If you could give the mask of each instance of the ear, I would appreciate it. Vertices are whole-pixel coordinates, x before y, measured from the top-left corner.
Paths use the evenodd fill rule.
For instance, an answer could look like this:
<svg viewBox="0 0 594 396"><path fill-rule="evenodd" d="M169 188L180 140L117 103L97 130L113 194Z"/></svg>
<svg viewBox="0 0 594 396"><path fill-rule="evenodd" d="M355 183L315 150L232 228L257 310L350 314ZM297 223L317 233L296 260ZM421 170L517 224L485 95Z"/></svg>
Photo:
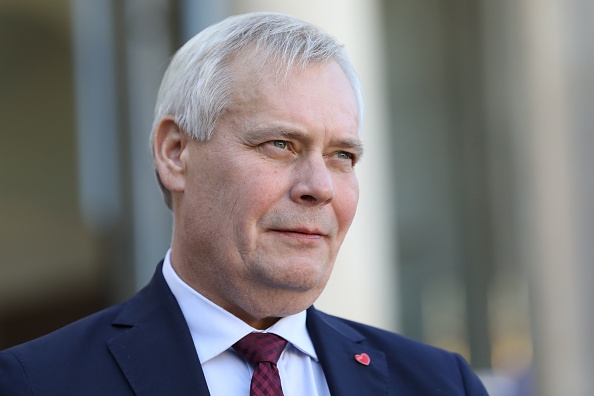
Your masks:
<svg viewBox="0 0 594 396"><path fill-rule="evenodd" d="M163 186L173 193L178 192L183 192L185 188L186 172L186 165L184 159L184 153L186 150L188 142L191 139L171 117L166 117L161 120L156 128L153 140L153 151L155 162L155 166Z"/></svg>

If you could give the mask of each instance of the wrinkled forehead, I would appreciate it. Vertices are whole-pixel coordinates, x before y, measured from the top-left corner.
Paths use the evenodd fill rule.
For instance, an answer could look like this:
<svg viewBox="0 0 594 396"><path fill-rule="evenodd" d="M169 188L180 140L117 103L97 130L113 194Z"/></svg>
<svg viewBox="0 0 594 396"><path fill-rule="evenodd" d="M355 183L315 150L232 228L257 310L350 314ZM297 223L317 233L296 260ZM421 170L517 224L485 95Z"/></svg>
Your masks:
<svg viewBox="0 0 594 396"><path fill-rule="evenodd" d="M254 50L236 57L229 65L229 77L231 106L239 104L238 102L254 101L263 99L262 96L268 96L275 94L296 93L296 84L304 81L302 76L307 75L309 80L323 74L330 73L336 76L329 85L324 85L324 90L328 92L343 92L342 99L348 101L352 100L352 104L356 109L357 105L355 93L346 75L342 69L335 61L331 60L288 65L284 62L276 61L264 62ZM316 93L323 86L313 85L308 88L307 92L301 92L305 95Z"/></svg>
<svg viewBox="0 0 594 396"><path fill-rule="evenodd" d="M331 137L338 133L351 135L350 140L358 137L358 118L355 96L345 74L335 61L314 63L304 69L293 69L287 77L279 76L276 69L270 65L258 69L255 63L237 62L233 65L233 72L231 82L230 102L223 116L227 121L234 123L239 130L261 129L287 132L296 130L301 134L316 131L325 136Z"/></svg>
<svg viewBox="0 0 594 396"><path fill-rule="evenodd" d="M252 43L236 51L225 59L224 64L226 79L224 83L227 87L226 91L230 100L226 110L239 98L246 99L241 90L249 90L260 85L272 86L280 90L289 89L294 77L309 69L315 68L320 69L316 66L327 66L334 65L333 69L338 71L344 78L350 89L348 95L352 94L357 112L358 134L361 132L362 102L358 85L358 80L353 82L353 77L346 72L340 61L334 58L316 59L300 59L298 56L292 59L288 59L273 48Z"/></svg>

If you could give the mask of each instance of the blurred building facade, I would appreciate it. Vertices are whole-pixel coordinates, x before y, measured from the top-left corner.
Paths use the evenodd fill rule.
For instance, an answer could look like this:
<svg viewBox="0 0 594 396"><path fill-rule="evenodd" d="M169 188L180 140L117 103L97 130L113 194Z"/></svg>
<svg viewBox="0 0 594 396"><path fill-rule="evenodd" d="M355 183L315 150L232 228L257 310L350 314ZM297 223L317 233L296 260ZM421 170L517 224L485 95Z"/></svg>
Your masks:
<svg viewBox="0 0 594 396"><path fill-rule="evenodd" d="M495 395L532 394L521 379L534 376L541 395L588 395L594 392L594 318L588 310L594 299L594 207L594 179L590 176L594 154L594 82L593 5L588 0L502 1L467 0L281 1L136 0L116 1L68 0L4 0L0 5L0 179L2 187L0 199L0 348L35 337L102 307L124 299L146 283L169 244L171 222L153 178L148 141L156 92L169 57L189 36L230 14L260 10L284 12L317 24L344 42L363 81L366 108L362 137L367 151L360 168L361 200L357 216L337 262L333 278L317 305L323 310L393 330L463 354L478 371L496 374L485 377Z"/></svg>

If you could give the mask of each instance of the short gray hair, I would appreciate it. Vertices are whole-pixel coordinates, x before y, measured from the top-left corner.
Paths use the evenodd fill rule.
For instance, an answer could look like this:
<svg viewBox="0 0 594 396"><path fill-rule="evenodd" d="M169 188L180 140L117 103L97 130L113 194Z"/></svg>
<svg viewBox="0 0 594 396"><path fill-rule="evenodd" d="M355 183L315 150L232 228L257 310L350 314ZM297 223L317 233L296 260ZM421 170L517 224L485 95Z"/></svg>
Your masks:
<svg viewBox="0 0 594 396"><path fill-rule="evenodd" d="M298 67L303 69L312 64L333 61L339 65L345 74L354 92L358 109L359 129L362 123L363 103L360 82L342 44L312 24L282 14L263 12L256 12L230 17L207 28L192 38L177 51L165 73L158 94L155 110L155 115L151 137L151 147L156 127L164 117L171 116L183 131L199 141L206 141L212 137L219 117L230 104L231 99L230 68L234 55L246 48L253 47L261 66L274 65L278 67L277 75L282 78L287 77L294 68ZM157 178L167 204L171 210L171 193L163 186L157 172Z"/></svg>

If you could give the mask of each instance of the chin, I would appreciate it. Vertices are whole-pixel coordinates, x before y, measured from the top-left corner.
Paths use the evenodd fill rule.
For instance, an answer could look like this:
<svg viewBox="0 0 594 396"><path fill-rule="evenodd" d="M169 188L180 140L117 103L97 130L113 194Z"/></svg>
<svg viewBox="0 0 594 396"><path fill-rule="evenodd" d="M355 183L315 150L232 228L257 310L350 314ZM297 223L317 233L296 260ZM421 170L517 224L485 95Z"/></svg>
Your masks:
<svg viewBox="0 0 594 396"><path fill-rule="evenodd" d="M276 266L272 270L262 274L267 280L268 285L274 288L287 290L297 292L310 293L321 293L326 284L332 268L327 265L320 266L319 262L308 260L297 263L293 263L288 265Z"/></svg>
<svg viewBox="0 0 594 396"><path fill-rule="evenodd" d="M283 316L294 314L306 309L314 303L325 288L328 277L323 277L318 273L317 276L309 278L303 277L298 281L294 278L285 280L284 282L280 281L274 285L274 295L273 299L277 301L282 302L279 308L285 311Z"/></svg>
<svg viewBox="0 0 594 396"><path fill-rule="evenodd" d="M311 306L318 298L322 290L316 291L310 290L306 292L287 292L287 291L276 294L272 299L274 303L270 302L267 308L270 310L267 316L276 317L284 317L296 314L305 310Z"/></svg>

